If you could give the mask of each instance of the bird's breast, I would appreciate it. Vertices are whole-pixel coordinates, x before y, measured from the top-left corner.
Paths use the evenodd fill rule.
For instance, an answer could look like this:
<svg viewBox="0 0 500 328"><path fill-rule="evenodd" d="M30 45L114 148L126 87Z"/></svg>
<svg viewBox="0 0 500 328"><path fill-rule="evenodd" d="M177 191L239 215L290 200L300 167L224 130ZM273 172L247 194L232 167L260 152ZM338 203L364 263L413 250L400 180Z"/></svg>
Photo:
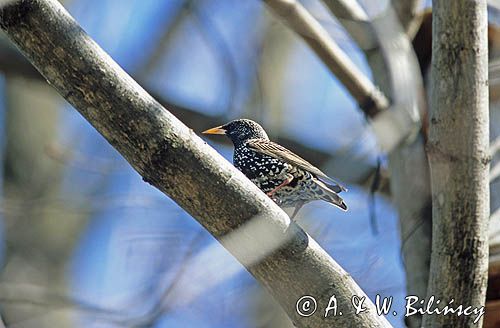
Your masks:
<svg viewBox="0 0 500 328"><path fill-rule="evenodd" d="M293 180L287 185L282 187L273 194L273 199L281 206L293 206L298 202L307 202L313 199L311 193L316 186L312 183L311 174L292 165L270 156L263 154L254 152L254 151L245 147L235 149L233 160L234 165L265 193L270 192L280 185L287 179L289 175L293 175Z"/></svg>
<svg viewBox="0 0 500 328"><path fill-rule="evenodd" d="M241 147L234 150L233 162L236 168L243 172L250 180L259 179L264 179L270 177L280 177L289 165L277 159L264 154L257 153L245 147Z"/></svg>

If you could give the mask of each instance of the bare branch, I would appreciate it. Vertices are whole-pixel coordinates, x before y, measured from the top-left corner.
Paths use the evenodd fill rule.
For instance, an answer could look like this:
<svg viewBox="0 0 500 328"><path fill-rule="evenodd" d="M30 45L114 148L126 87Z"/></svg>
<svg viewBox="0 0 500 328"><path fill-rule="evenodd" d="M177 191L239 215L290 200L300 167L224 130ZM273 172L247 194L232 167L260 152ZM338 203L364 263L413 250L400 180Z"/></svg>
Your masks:
<svg viewBox="0 0 500 328"><path fill-rule="evenodd" d="M377 87L354 65L348 57L333 40L328 33L312 15L296 0L263 0L274 13L287 25L304 40L325 64L332 73L337 77L350 93L367 116L371 117L388 108L389 101Z"/></svg>
<svg viewBox="0 0 500 328"><path fill-rule="evenodd" d="M391 0L391 4L395 11L404 30L410 39L415 35L421 22L422 16L417 13L418 8L422 2L422 0Z"/></svg>
<svg viewBox="0 0 500 328"><path fill-rule="evenodd" d="M75 297L66 296L64 292L42 286L30 284L19 284L10 282L10 283L0 283L0 303L4 306L8 305L13 306L23 306L40 307L46 309L47 311L65 308L80 312L84 312L99 317L103 317L107 321L118 322L123 324L127 319L122 311L116 311L103 308L96 305L90 304L82 300Z"/></svg>
<svg viewBox="0 0 500 328"><path fill-rule="evenodd" d="M3 34L0 38L0 69L4 74L8 74L21 75L25 77L38 79L42 77L35 68L22 56L20 56L19 51L10 45L10 41L6 40Z"/></svg>
<svg viewBox="0 0 500 328"><path fill-rule="evenodd" d="M366 14L361 13L362 9L350 2L338 0L322 0L334 14L342 15L339 21L357 42L363 42L359 36L359 23L365 30L367 24L370 30L367 34L372 35L376 44L367 46L361 44L373 72L375 79L386 94L390 95L393 102L392 109L376 117L372 124L375 128L378 141L386 144L385 148L391 151L389 159L391 189L392 189L400 219L402 250L406 272L408 294L424 298L426 294L431 250L431 207L430 186L428 165L422 138L415 135L415 128L419 128L419 112L422 113L425 106L423 84L411 43L398 22L397 14L390 7L373 21L365 22ZM421 316L416 315L407 318L409 327L420 327ZM392 131L388 138L388 131Z"/></svg>
<svg viewBox="0 0 500 328"><path fill-rule="evenodd" d="M150 96L98 47L56 0L21 0L0 9L0 26L52 85L122 154L144 179L173 199L195 218L231 252L272 294L298 327L340 326L345 327L389 327L385 318L377 316L373 303L365 303L368 311L355 316L351 301L352 295L366 296L348 274L321 249L317 243L287 217L272 201L244 176ZM343 315L323 317L325 312L319 311L306 319L296 312L296 302L305 294L314 295L320 304L328 304L331 295L335 294L339 308L343 309ZM231 238L231 233L256 221L261 229L247 230L237 238Z"/></svg>
<svg viewBox="0 0 500 328"><path fill-rule="evenodd" d="M334 172L334 175L343 182L355 184L368 188L376 172L376 167L375 163L371 163L369 159L352 153L348 150L341 150L333 154L309 147L293 139L287 137L283 137L278 130L274 129L270 132L276 133L272 137L279 143L306 158L316 165L323 168L326 172ZM194 131L201 131L205 130L207 126L215 126L229 119L225 116L213 116L204 114L202 110L198 110L175 104L156 92L147 89L146 91L159 101L161 105L169 109L172 114L182 121L188 123ZM44 79L32 65L20 54L18 50L10 46L9 40L2 40L0 43L0 70L6 74L20 74L26 77L37 79ZM389 193L389 186L388 175L385 170L382 170L382 176L381 187L379 191L385 194ZM217 142L229 142L229 140L217 138Z"/></svg>
<svg viewBox="0 0 500 328"><path fill-rule="evenodd" d="M489 181L489 163L490 159L489 140L488 73L487 12L486 0L458 0L454 1L434 0L433 5L432 86L428 149L432 185L433 209L433 232L431 266L428 293L445 302L453 299L458 304L479 308L485 305L488 259ZM456 326L465 327L482 326L482 318L450 316L424 315L423 326L428 327Z"/></svg>
<svg viewBox="0 0 500 328"><path fill-rule="evenodd" d="M358 3L357 1L341 0L323 0L324 3L350 35L360 48L365 51L372 50L378 47L378 42L375 34L370 24L369 18L362 7Z"/></svg>
<svg viewBox="0 0 500 328"><path fill-rule="evenodd" d="M170 44L174 36L187 17L189 16L191 7L195 0L185 0L179 5L180 6L172 11L177 11L167 26L165 26L153 46L153 48L147 58L141 63L137 69L137 77L142 80L146 77L152 75L160 65L161 61L164 57L166 50Z"/></svg>

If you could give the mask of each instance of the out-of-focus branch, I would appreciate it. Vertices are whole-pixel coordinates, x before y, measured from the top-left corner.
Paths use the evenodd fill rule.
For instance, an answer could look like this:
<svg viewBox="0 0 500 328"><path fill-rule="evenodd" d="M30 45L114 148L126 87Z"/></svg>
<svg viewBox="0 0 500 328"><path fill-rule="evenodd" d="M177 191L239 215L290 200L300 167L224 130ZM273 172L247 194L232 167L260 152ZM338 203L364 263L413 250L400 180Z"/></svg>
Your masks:
<svg viewBox="0 0 500 328"><path fill-rule="evenodd" d="M491 183L495 183L498 178L500 177L500 162L493 166L492 167L490 173L490 181Z"/></svg>
<svg viewBox="0 0 500 328"><path fill-rule="evenodd" d="M357 1L347 0L323 0L323 2L345 29L361 49L365 51L373 49L377 47L377 40L373 30L369 22L369 18L362 7L361 7Z"/></svg>
<svg viewBox="0 0 500 328"><path fill-rule="evenodd" d="M340 22L358 43L358 31L355 24L368 24L376 44L369 47L361 45L373 72L374 78L385 93L390 96L393 102L392 108L379 116L372 122L379 142L387 144L386 148L391 150L389 160L391 189L395 198L400 220L402 248L406 272L408 294L417 295L422 298L426 296L430 257L431 237L431 205L429 171L422 137L417 136L408 141L409 132L415 129L419 114L423 112L422 107L426 105L422 99L424 95L423 85L417 61L407 34L403 31L396 13L390 7L373 21L360 21L368 16L360 13L361 9L350 2L335 0L322 0L334 14L342 14ZM407 318L409 327L420 327L421 316L416 315ZM390 138L385 137L391 129L395 131ZM398 122L398 117L403 118L404 125ZM387 120L381 118L386 115Z"/></svg>
<svg viewBox="0 0 500 328"><path fill-rule="evenodd" d="M218 60L219 66L225 73L226 80L223 99L225 99L223 106L223 111L226 113L230 113L233 108L235 95L239 88L239 83L238 70L234 59L230 49L221 32L214 23L208 13L199 5L193 5L190 17L192 17L193 21L197 25L201 35L207 44L212 50L214 57Z"/></svg>
<svg viewBox="0 0 500 328"><path fill-rule="evenodd" d="M19 75L30 78L38 79L43 78L35 68L20 54L18 50L13 47L10 43L4 36L5 35L0 35L0 69L4 74L8 74Z"/></svg>
<svg viewBox="0 0 500 328"><path fill-rule="evenodd" d="M495 187L494 184L499 182L498 180L500 177L500 137L498 137L490 144L490 157L492 158L490 174L491 194L491 210L494 211L498 209L498 190L499 186ZM493 121L491 124L490 134L494 134L498 133L498 127L496 130ZM498 114L496 113L491 113L490 116L491 116L490 121L492 121L497 118Z"/></svg>
<svg viewBox="0 0 500 328"><path fill-rule="evenodd" d="M500 153L500 137L498 137L491 143L490 148L490 156L494 157L499 151Z"/></svg>
<svg viewBox="0 0 500 328"><path fill-rule="evenodd" d="M422 15L418 15L417 10L423 0L391 0L391 4L395 11L404 30L411 40L417 31L422 19Z"/></svg>
<svg viewBox="0 0 500 328"><path fill-rule="evenodd" d="M209 14L204 11L203 2L199 2L192 0L185 0L179 7L170 24L164 27L162 32L149 57L135 72L134 76L142 81L155 74L155 70L160 66L165 54L170 47L172 43L183 29L185 24L192 21L198 29L199 34L205 42L208 47L219 64L219 68L224 71L225 78L227 79L226 87L221 98L225 99L223 106L224 111L227 112L232 108L234 96L238 87L238 71L230 50L222 35L215 24L213 23Z"/></svg>
<svg viewBox="0 0 500 328"><path fill-rule="evenodd" d="M0 208L1 215L6 227L5 240L6 245L5 260L0 280L7 281L44 281L50 288L63 289L66 285L63 278L67 271L67 262L71 255L78 236L88 217L88 213L64 211L76 203L69 196L57 211L53 209L50 199L59 196L64 166L47 157L44 148L58 137L59 118L63 102L61 98L45 81L26 78L20 75L6 75L4 91L5 109L4 121L5 125L4 159L1 163L3 195ZM27 310L8 306L1 306L2 314L6 324L10 327L16 319L25 316ZM43 321L38 324L39 328L52 327L54 323ZM57 322L64 327L68 318L57 316ZM57 229L53 229L53 222L59 222ZM16 210L9 209L14 202ZM33 203L33 199L40 200Z"/></svg>
<svg viewBox="0 0 500 328"><path fill-rule="evenodd" d="M161 33L154 44L152 49L146 60L138 65L137 72L137 77L143 80L152 74L159 67L162 60L167 49L179 28L185 21L185 19L189 16L191 7L193 4L194 0L186 0L178 6L180 7L173 10L174 14L167 26L164 26Z"/></svg>
<svg viewBox="0 0 500 328"><path fill-rule="evenodd" d="M278 17L305 41L324 63L328 68L340 81L346 88L367 116L372 117L388 108L389 102L385 96L354 64L333 40L328 33L314 17L296 0L263 0L274 13Z"/></svg>
<svg viewBox="0 0 500 328"><path fill-rule="evenodd" d="M352 295L366 296L349 275L309 236L297 225L291 222L282 210L243 175L149 95L108 56L78 25L62 6L55 0L21 0L0 8L0 26L44 76L107 140L111 145L115 147L144 179L173 199L188 212L229 250L272 294L298 327L340 326L345 327L390 327L385 318L378 316L374 306L369 300L364 301L368 311L356 315L351 302ZM327 304L334 293L342 315L324 317L324 311L318 311L307 318L297 314L296 303L303 295L314 295L319 305Z"/></svg>
<svg viewBox="0 0 500 328"><path fill-rule="evenodd" d="M306 158L318 166L323 166L326 172L331 171L337 178L346 183L350 183L359 185L368 188L376 171L376 165L367 159L354 155L349 152L341 152L332 154L316 149L307 146L293 139L282 136L279 132L272 137L279 143ZM229 119L225 116L213 116L205 114L200 111L176 104L170 101L163 96L151 90L146 90L165 107L169 109L177 118L186 123L195 131L202 131L211 126L219 125ZM17 49L13 48L8 40L0 40L0 70L6 74L21 75L36 79L44 79L27 59L21 55ZM387 172L382 170L381 192L389 194L389 184ZM217 138L217 142L227 142L229 145L229 140Z"/></svg>
<svg viewBox="0 0 500 328"><path fill-rule="evenodd" d="M364 50L369 50L377 47L378 43L377 38L371 26L369 18L362 7L356 1L342 0L322 0L325 4L349 33L359 46ZM411 39L417 31L422 17L418 15L417 10L422 0L391 0L391 4L395 11L404 30Z"/></svg>

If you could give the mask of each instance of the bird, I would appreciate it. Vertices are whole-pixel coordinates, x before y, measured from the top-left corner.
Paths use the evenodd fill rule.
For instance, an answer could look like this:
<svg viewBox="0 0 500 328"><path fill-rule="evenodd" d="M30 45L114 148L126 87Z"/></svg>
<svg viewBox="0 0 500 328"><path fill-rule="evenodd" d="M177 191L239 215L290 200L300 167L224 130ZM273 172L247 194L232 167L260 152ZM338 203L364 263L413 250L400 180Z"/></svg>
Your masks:
<svg viewBox="0 0 500 328"><path fill-rule="evenodd" d="M348 209L346 203L338 194L347 190L346 188L328 176L312 164L286 148L270 140L265 130L257 122L247 119L236 119L225 124L203 131L204 134L226 135L234 144L233 165L238 169L282 208L295 208L291 217L292 221L304 204L317 200L323 200L345 211Z"/></svg>

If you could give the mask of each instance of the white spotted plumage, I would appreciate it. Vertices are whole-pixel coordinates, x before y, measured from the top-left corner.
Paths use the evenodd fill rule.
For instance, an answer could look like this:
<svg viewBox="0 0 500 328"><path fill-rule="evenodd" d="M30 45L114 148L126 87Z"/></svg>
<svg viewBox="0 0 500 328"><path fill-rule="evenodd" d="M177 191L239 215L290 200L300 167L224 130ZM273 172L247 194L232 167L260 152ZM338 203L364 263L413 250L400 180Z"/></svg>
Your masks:
<svg viewBox="0 0 500 328"><path fill-rule="evenodd" d="M285 148L271 141L262 127L258 124L250 120L240 119L228 123L220 127L232 141L235 147L233 158L234 165L262 190L267 193L279 205L283 207L296 207L292 219L304 204L316 200L324 200L342 209L347 210L345 203L337 193L347 190L308 162Z"/></svg>

